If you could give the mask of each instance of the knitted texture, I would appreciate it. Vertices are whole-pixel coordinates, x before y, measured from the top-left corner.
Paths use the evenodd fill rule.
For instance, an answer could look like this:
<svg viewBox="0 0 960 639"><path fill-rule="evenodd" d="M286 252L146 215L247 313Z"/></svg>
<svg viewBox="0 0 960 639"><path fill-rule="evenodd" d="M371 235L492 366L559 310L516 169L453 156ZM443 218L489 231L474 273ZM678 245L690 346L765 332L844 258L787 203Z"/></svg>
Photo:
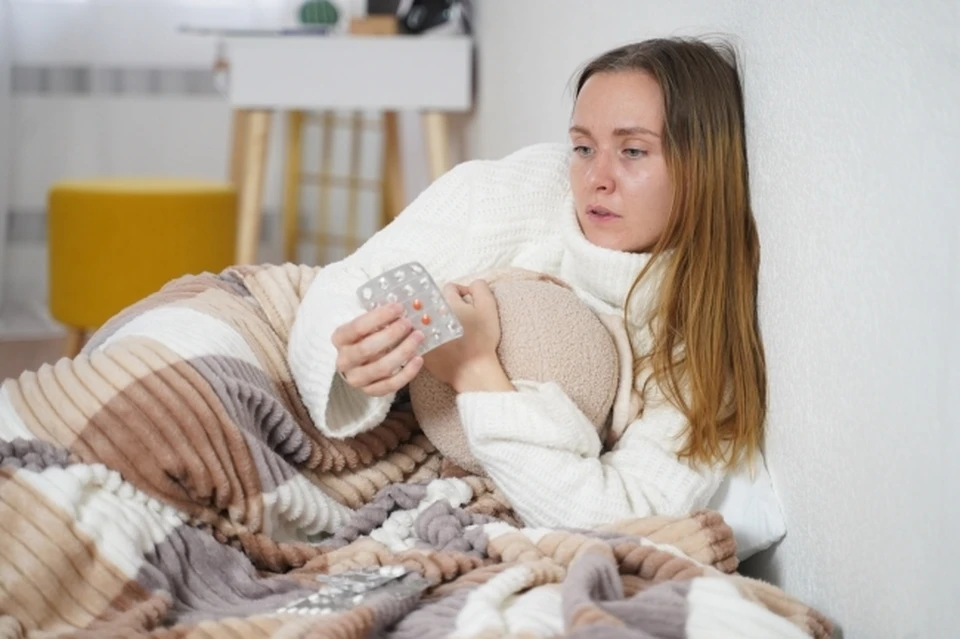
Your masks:
<svg viewBox="0 0 960 639"><path fill-rule="evenodd" d="M365 312L355 292L370 278L410 260L420 261L438 283L463 282L477 274L522 269L565 282L614 334L628 335L625 356L618 357L619 383L612 380L599 392L604 399L616 394L610 430L601 437L589 402L566 393L586 390L590 373L559 384L552 374L571 367L571 361L551 365L533 380L512 378L520 393L466 393L456 396L456 411L467 443L458 442L458 458L465 459L472 472L481 470L495 481L526 525L593 527L617 519L655 515L683 515L706 506L723 479L722 467L692 466L678 458L687 425L684 415L665 400L655 384L646 385L650 367L633 378L634 355L651 347L648 320L657 299L665 265L647 255L608 250L590 243L579 228L569 184L569 146L546 144L525 148L501 160L467 162L451 170L426 189L400 216L350 256L319 271L308 287L291 328L288 355L292 377L317 428L328 437L351 438L381 424L396 397L371 397L345 384L336 371L337 353L330 339L335 329ZM550 326L551 333L536 335L541 341L557 337L555 345L577 348L559 339L561 333L577 336L574 325ZM649 270L635 290L625 314L626 297L640 272L649 265ZM456 472L448 463L445 473Z"/></svg>
<svg viewBox="0 0 960 639"><path fill-rule="evenodd" d="M738 577L732 531L716 513L625 519L597 529L529 528L493 479L478 476L440 477L445 465L401 403L390 408L382 424L349 438L331 438L315 427L294 386L284 354L296 308L316 269L285 267L250 267L180 280L119 316L99 332L81 355L4 382L0 394L0 631L4 636L137 637L206 637L608 636L633 630L633 636L673 636L679 627L690 637L710 636L719 627L732 636L828 636L831 626L821 615L772 586ZM297 614L294 602L318 597L336 579L362 585L376 569L400 565L407 573L388 583L351 592L339 608L320 615Z"/></svg>

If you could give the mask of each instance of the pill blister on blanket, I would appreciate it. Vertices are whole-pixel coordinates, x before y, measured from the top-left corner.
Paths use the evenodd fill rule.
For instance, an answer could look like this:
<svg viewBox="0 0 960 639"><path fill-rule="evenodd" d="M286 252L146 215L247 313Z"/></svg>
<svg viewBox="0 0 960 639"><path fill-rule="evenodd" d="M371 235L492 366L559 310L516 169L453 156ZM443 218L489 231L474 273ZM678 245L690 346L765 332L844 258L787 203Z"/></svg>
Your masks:
<svg viewBox="0 0 960 639"><path fill-rule="evenodd" d="M402 566L384 566L352 570L334 575L322 575L317 578L323 584L318 592L285 605L276 611L281 614L314 615L327 615L345 611L363 603L370 597L388 596L401 598L418 595L430 585L420 574L411 573Z"/></svg>
<svg viewBox="0 0 960 639"><path fill-rule="evenodd" d="M422 264L411 262L397 267L379 275L360 287L356 293L365 309L372 310L385 304L398 302L403 305L405 317L410 320L414 327L423 332L426 338L418 349L417 354L422 355L439 346L463 336L463 327L443 297L441 290Z"/></svg>

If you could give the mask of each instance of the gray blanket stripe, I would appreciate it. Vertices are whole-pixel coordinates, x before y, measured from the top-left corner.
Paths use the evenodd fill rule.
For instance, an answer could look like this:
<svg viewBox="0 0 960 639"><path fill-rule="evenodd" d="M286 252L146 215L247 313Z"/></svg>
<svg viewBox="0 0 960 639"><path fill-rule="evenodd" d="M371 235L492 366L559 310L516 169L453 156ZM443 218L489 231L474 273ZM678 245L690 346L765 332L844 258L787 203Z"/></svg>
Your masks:
<svg viewBox="0 0 960 639"><path fill-rule="evenodd" d="M52 443L40 440L31 440L17 439L9 442L0 440L0 468L22 469L34 472L41 472L47 468L55 467L64 468L71 465L70 452L63 448Z"/></svg>

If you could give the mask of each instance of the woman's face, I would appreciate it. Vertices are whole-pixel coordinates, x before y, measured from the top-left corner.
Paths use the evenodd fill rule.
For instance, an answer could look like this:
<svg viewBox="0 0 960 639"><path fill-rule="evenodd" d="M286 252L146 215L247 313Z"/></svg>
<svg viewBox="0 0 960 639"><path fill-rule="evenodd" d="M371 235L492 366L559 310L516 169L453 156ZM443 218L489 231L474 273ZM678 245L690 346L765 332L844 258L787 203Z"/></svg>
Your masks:
<svg viewBox="0 0 960 639"><path fill-rule="evenodd" d="M628 252L643 252L651 249L665 230L672 206L672 187L664 156L661 136L664 122L664 102L661 90L654 78L642 71L594 73L584 84L575 104L570 132L574 155L570 165L570 176L578 220L583 233L591 243L609 249Z"/></svg>

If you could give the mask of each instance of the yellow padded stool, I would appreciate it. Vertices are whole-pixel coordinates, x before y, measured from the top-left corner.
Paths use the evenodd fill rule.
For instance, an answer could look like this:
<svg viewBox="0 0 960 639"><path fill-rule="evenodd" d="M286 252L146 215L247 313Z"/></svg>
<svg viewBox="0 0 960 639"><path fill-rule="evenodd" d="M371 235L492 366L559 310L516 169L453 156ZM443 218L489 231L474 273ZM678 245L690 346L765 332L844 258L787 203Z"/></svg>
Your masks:
<svg viewBox="0 0 960 639"><path fill-rule="evenodd" d="M86 332L100 326L123 309L155 292L172 279L188 274L218 272L234 263L237 225L236 190L228 184L189 180L147 179L106 179L59 182L52 187L48 196L48 230L50 278L50 310L53 317L68 328L67 356L74 356L81 349Z"/></svg>

